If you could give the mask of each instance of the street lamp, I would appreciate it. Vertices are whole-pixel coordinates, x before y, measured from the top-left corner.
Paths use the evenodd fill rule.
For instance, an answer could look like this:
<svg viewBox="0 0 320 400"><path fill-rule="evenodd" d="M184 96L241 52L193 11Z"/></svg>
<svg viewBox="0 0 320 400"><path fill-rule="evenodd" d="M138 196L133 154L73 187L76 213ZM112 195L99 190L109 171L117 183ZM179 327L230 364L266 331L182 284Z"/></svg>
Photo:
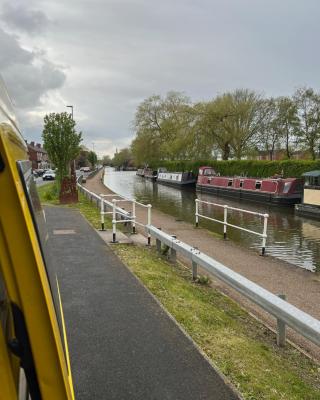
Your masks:
<svg viewBox="0 0 320 400"><path fill-rule="evenodd" d="M73 121L73 105L68 105L65 107L70 108L71 108L71 113L72 119Z"/></svg>

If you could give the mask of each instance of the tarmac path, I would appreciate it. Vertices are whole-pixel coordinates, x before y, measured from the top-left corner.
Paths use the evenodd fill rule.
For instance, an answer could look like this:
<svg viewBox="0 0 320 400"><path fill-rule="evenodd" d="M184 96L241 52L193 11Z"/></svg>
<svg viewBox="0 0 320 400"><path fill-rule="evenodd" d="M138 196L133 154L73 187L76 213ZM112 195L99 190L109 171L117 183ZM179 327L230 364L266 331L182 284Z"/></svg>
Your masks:
<svg viewBox="0 0 320 400"><path fill-rule="evenodd" d="M76 400L210 400L235 400L240 398L225 380L212 366L153 297L125 266L78 211L64 207L47 206L45 210L49 239L50 259L54 261L54 266L59 282L67 331Z"/></svg>
<svg viewBox="0 0 320 400"><path fill-rule="evenodd" d="M152 208L152 226L161 227L166 233L177 235L178 239L200 250L228 267L275 294L285 294L289 302L307 313L320 320L320 274L311 272L269 256L261 256L252 250L247 249L229 241L216 238L205 229L197 228L186 222L178 220L154 208ZM216 279L213 284L238 302L268 325L275 329L276 323L274 318L252 303L240 294ZM83 185L96 194L108 194L114 193L102 183L102 171L88 180ZM319 348L289 329L288 337L320 361ZM146 224L146 209L137 206L136 210L137 220ZM121 207L131 210L130 204L121 203Z"/></svg>

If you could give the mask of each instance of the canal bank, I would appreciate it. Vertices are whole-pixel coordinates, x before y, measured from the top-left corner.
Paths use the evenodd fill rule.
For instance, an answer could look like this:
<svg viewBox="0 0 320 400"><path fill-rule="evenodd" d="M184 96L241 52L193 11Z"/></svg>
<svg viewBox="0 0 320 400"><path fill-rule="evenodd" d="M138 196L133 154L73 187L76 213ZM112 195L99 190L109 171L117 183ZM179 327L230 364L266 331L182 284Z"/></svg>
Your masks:
<svg viewBox="0 0 320 400"><path fill-rule="evenodd" d="M182 221L178 221L173 217L163 213L156 209L152 209L152 224L157 227L161 227L165 232L176 235L180 240L198 248L210 256L273 293L285 294L289 302L320 320L320 279L318 275L270 257L261 257L257 253L241 247L229 241L224 241L215 237L208 231L200 228L196 229L190 224ZM218 288L241 304L268 324L275 327L275 320L228 287L218 281L213 281L214 286ZM87 180L86 187L97 194L111 194L110 190L101 183L101 173L91 179ZM319 349L290 331L290 337L294 339L297 343L316 356ZM136 213L139 221L146 222L146 211L137 207Z"/></svg>

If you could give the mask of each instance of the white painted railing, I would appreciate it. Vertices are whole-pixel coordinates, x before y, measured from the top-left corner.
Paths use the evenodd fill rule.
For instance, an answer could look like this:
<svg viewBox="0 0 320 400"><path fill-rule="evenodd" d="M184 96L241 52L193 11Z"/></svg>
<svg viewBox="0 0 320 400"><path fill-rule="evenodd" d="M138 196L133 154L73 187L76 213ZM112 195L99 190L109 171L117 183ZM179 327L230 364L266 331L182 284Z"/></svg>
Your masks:
<svg viewBox="0 0 320 400"><path fill-rule="evenodd" d="M260 213L242 209L216 203L209 202L196 199L195 202L196 207L195 216L196 227L200 226L199 225L199 217L218 223L223 224L223 235L225 240L227 236L227 226L241 230L260 237L262 238L262 247L261 254L264 255L266 246L267 234L267 226L268 222L269 214L264 213ZM262 233L258 232L236 225L232 224L228 222L228 210L233 210L239 212L253 215L263 217L263 229ZM204 204L222 208L224 209L224 216L223 220L219 220L199 213L199 204Z"/></svg>

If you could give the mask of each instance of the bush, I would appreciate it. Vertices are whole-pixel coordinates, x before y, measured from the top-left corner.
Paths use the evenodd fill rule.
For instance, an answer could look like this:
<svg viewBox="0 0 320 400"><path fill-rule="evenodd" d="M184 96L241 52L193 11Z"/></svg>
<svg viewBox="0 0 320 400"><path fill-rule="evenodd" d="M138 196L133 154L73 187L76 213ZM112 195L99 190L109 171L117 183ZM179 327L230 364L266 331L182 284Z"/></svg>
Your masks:
<svg viewBox="0 0 320 400"><path fill-rule="evenodd" d="M208 160L200 160L196 161L164 161L154 165L151 168L166 167L168 171L191 171L197 175L200 166L210 166L212 167L223 176L232 176L265 177L269 177L278 174L283 174L284 177L301 177L302 173L313 170L320 170L320 160L316 161L308 160L293 160L271 161L245 160L230 160L226 161Z"/></svg>

